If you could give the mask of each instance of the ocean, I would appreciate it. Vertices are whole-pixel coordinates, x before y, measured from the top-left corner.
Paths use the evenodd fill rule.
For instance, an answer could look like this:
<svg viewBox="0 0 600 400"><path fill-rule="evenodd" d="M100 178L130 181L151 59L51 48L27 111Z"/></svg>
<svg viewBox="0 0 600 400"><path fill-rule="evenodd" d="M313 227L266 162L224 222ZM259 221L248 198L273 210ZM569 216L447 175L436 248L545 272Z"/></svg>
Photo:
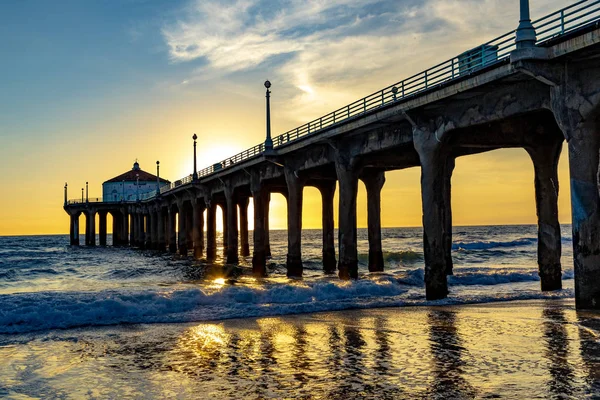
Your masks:
<svg viewBox="0 0 600 400"><path fill-rule="evenodd" d="M425 301L421 228L383 228L385 273L367 273L367 229L359 229L359 280L347 282L322 274L320 230L303 230L304 278L294 281L285 277L286 231L271 231L272 258L268 262L269 277L257 280L251 276L251 258L241 261L239 268L175 255L128 248L69 246L67 235L0 237L0 366L0 398L189 398L264 398L443 398L457 390L455 398L509 396L525 389L541 395L600 396L600 339L598 314L583 315L574 311L573 271L570 226L562 226L563 291L541 293L537 269L537 226L453 227L454 276L449 277L450 296L442 301ZM559 350L540 350L545 356L536 353L544 340L544 330L558 329L565 343L581 339L583 329L592 349L591 358L568 350L559 361L571 371L568 385L551 388L545 380L535 382L531 374L540 369L553 376L541 363ZM530 377L525 387L520 387L518 376ZM587 364L599 367L591 376ZM470 362L478 366L469 375ZM488 379L498 385L482 385ZM510 364L501 363L509 356Z"/></svg>

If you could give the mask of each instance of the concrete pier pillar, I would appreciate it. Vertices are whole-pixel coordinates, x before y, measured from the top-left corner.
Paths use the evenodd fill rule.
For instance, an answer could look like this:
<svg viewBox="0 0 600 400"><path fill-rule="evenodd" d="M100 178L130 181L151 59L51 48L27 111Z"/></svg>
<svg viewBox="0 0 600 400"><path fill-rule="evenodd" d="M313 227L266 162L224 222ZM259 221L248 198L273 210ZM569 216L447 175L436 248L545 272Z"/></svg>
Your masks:
<svg viewBox="0 0 600 400"><path fill-rule="evenodd" d="M125 223L129 225L130 229L129 230L129 242L132 247L138 246L137 245L139 232L138 234L138 228L137 213L133 213L131 214L130 214L129 218L125 220Z"/></svg>
<svg viewBox="0 0 600 400"><path fill-rule="evenodd" d="M129 226L128 226L127 222L129 218L129 215L127 211L123 211L120 216L122 220L121 226L122 232L121 231L122 244L123 246L127 246L129 244L128 241Z"/></svg>
<svg viewBox="0 0 600 400"><path fill-rule="evenodd" d="M112 246L117 247L121 245L121 240L120 235L122 234L121 225L120 227L121 222L119 218L120 213L116 212L112 214L113 220L112 233L113 231L112 237L113 241Z"/></svg>
<svg viewBox="0 0 600 400"><path fill-rule="evenodd" d="M238 249L238 224L237 199L232 188L226 187L225 191L226 203L226 212L227 216L226 220L227 228L225 237L227 237L226 259L226 263L231 264L235 264L239 262Z"/></svg>
<svg viewBox="0 0 600 400"><path fill-rule="evenodd" d="M226 259L228 244L228 235L227 210L227 206L226 201L224 204L220 204L220 205L222 212L222 226L223 230L222 233L223 255Z"/></svg>
<svg viewBox="0 0 600 400"><path fill-rule="evenodd" d="M96 236L95 221L95 212L91 211L89 211L86 215L86 239L85 237L86 246L94 246L96 245L96 241L95 234Z"/></svg>
<svg viewBox="0 0 600 400"><path fill-rule="evenodd" d="M267 198L267 192L258 175L251 175L251 189L253 198L254 212L253 252L252 265L254 275L259 277L266 276L266 252L265 248L266 242L266 236L265 225L266 219L265 212L267 209L265 205Z"/></svg>
<svg viewBox="0 0 600 400"><path fill-rule="evenodd" d="M104 211L98 213L99 217L99 242L100 246L106 246L107 242L107 213L108 212Z"/></svg>
<svg viewBox="0 0 600 400"><path fill-rule="evenodd" d="M296 171L288 167L284 167L284 173L288 190L287 203L287 215L288 249L286 265L288 277L302 277L303 269L301 253L302 212L303 194L304 185L303 180L299 178Z"/></svg>
<svg viewBox="0 0 600 400"><path fill-rule="evenodd" d="M561 257L561 235L558 217L558 164L562 147L563 137L561 136L554 140L547 139L538 147L526 149L531 157L534 165L535 175L535 193L538 222L538 265L542 291L558 290L562 288Z"/></svg>
<svg viewBox="0 0 600 400"><path fill-rule="evenodd" d="M241 256L246 257L250 255L249 245L248 222L248 213L249 197L242 197L238 203L239 207L240 225L240 252Z"/></svg>
<svg viewBox="0 0 600 400"><path fill-rule="evenodd" d="M322 252L323 256L323 266L325 274L335 273L336 269L336 261L334 237L334 206L333 204L336 187L336 181L331 181L329 182L320 184L318 188L321 194L322 200L322 226L323 248Z"/></svg>
<svg viewBox="0 0 600 400"><path fill-rule="evenodd" d="M159 207L157 214L157 245L156 249L159 251L165 251L166 247L166 233L165 214L163 208Z"/></svg>
<svg viewBox="0 0 600 400"><path fill-rule="evenodd" d="M196 198L193 202L193 240L194 258L198 259L202 258L204 250L204 207Z"/></svg>
<svg viewBox="0 0 600 400"><path fill-rule="evenodd" d="M447 232L447 221L452 212L449 208L450 203L447 194L449 176L448 165L449 149L444 144L444 138L446 130L443 126L434 127L433 121L429 127L413 126L413 141L419 157L421 166L421 179L423 222L426 298L430 300L445 298L448 294L447 275L448 271L447 264L447 247L449 236L451 241L451 233Z"/></svg>
<svg viewBox="0 0 600 400"><path fill-rule="evenodd" d="M75 214L70 216L70 244L73 246L78 246L80 245L79 238L79 214Z"/></svg>
<svg viewBox="0 0 600 400"><path fill-rule="evenodd" d="M269 215L271 195L270 192L266 192L264 204L265 210L264 214L265 216L264 222L265 226L265 255L267 259L272 257L270 243L270 232Z"/></svg>
<svg viewBox="0 0 600 400"><path fill-rule="evenodd" d="M178 203L178 217L177 221L178 225L178 250L179 254L183 256L187 256L187 245L186 222L186 210L182 203Z"/></svg>
<svg viewBox="0 0 600 400"><path fill-rule="evenodd" d="M147 215L147 227L148 229L146 245L147 248L152 250L156 249L157 238L156 225L156 214L154 210L150 210Z"/></svg>
<svg viewBox="0 0 600 400"><path fill-rule="evenodd" d="M187 249L193 251L194 242L193 237L194 216L193 211L193 207L190 203L189 206L186 202L186 210L185 214L186 218L185 224L186 230L186 237Z"/></svg>
<svg viewBox="0 0 600 400"><path fill-rule="evenodd" d="M147 214L143 211L140 215L140 240L139 247L143 249L146 248L147 232L148 227L147 220Z"/></svg>
<svg viewBox="0 0 600 400"><path fill-rule="evenodd" d="M446 263L446 275L453 275L452 244L452 230L451 185L451 180L455 165L455 158L448 155L446 159L446 166L444 172L443 194L443 198L445 202L445 205L442 212L444 227L443 235L444 251Z"/></svg>
<svg viewBox="0 0 600 400"><path fill-rule="evenodd" d="M358 279L357 231L356 201L358 186L358 175L351 160L346 159L343 155L338 154L336 158L336 172L340 188L339 201L339 230L338 235L339 257L338 265L339 275L340 279Z"/></svg>
<svg viewBox="0 0 600 400"><path fill-rule="evenodd" d="M371 172L366 172L362 174L361 179L364 183L366 188L367 194L368 226L369 256L368 268L370 272L380 272L384 271L384 264L382 247L381 228L381 190L385 182L385 175L383 171L375 171Z"/></svg>
<svg viewBox="0 0 600 400"><path fill-rule="evenodd" d="M177 253L177 239L176 226L177 218L176 220L177 213L173 207L169 207L168 212L168 248L170 253Z"/></svg>
<svg viewBox="0 0 600 400"><path fill-rule="evenodd" d="M213 201L208 201L207 208L207 260L215 260L217 247L216 240L216 212L217 204Z"/></svg>
<svg viewBox="0 0 600 400"><path fill-rule="evenodd" d="M141 247L142 237L142 217L141 212L137 211L133 214L132 218L134 230L133 235L134 239L131 245L137 247Z"/></svg>

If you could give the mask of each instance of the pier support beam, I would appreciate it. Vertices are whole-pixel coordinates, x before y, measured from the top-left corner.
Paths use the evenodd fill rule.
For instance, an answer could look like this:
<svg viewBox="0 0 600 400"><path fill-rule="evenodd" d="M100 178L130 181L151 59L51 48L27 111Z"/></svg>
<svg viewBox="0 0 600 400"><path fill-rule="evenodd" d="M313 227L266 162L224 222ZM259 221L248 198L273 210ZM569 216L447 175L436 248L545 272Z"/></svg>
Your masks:
<svg viewBox="0 0 600 400"><path fill-rule="evenodd" d="M413 125L413 141L421 163L421 184L422 196L425 272L426 298L430 300L445 298L448 294L447 275L449 269L447 263L448 241L452 239L447 226L451 213L449 208L450 202L448 198L449 183L451 172L448 168L449 149L444 144L448 130L452 129L452 125L447 125L440 121L429 121L428 125Z"/></svg>
<svg viewBox="0 0 600 400"><path fill-rule="evenodd" d="M336 181L329 181L324 183L319 184L318 188L321 194L322 202L322 228L323 248L322 252L323 256L323 264L324 272L328 274L336 273L336 261L334 237L334 206L333 204L336 187Z"/></svg>
<svg viewBox="0 0 600 400"><path fill-rule="evenodd" d="M226 233L227 240L226 257L226 264L236 264L239 262L238 247L238 224L237 199L233 188L226 185L225 189L226 205L226 222L227 226Z"/></svg>
<svg viewBox="0 0 600 400"><path fill-rule="evenodd" d="M139 235L138 230L137 213L132 213L129 218L125 220L125 223L129 225L130 229L129 230L129 242L132 247L137 246L138 236Z"/></svg>
<svg viewBox="0 0 600 400"><path fill-rule="evenodd" d="M73 214L75 215L70 215L70 245L74 246L78 246L80 245L79 238L79 218L80 214Z"/></svg>
<svg viewBox="0 0 600 400"><path fill-rule="evenodd" d="M265 212L265 218L264 222L265 226L265 254L267 259L272 257L270 243L270 232L269 213L270 207L271 193L266 191L266 197L264 202Z"/></svg>
<svg viewBox="0 0 600 400"><path fill-rule="evenodd" d="M222 236L223 251L223 255L226 259L227 256L228 240L229 239L228 234L228 227L227 216L228 218L227 205L225 200L225 203L221 204L220 205L222 213L222 225L223 229Z"/></svg>
<svg viewBox="0 0 600 400"><path fill-rule="evenodd" d="M91 211L85 213L86 217L86 234L85 241L86 246L92 246L92 247L96 245L96 241L95 234L96 236L95 221L95 212Z"/></svg>
<svg viewBox="0 0 600 400"><path fill-rule="evenodd" d="M593 92L593 85L587 85L587 80L600 81L599 62L588 62L584 68L590 68L583 76L571 75L566 70L563 72L561 84L551 89L553 111L560 127L568 142L571 195L572 221L572 234L575 280L575 299L577 309L600 309L600 199L598 179L600 172L599 164L600 138L600 113L597 93Z"/></svg>
<svg viewBox="0 0 600 400"><path fill-rule="evenodd" d="M147 243L147 247L152 250L155 250L157 247L157 212L154 210L150 210L148 214L148 223L149 231Z"/></svg>
<svg viewBox="0 0 600 400"><path fill-rule="evenodd" d="M173 207L169 207L168 212L168 245L170 253L177 253L177 244L176 223L176 219L177 213Z"/></svg>
<svg viewBox="0 0 600 400"><path fill-rule="evenodd" d="M546 138L540 146L526 149L533 161L535 173L535 193L538 222L538 264L542 291L558 290L562 288L561 259L561 235L558 217L558 165L564 137L560 136L555 139Z"/></svg>
<svg viewBox="0 0 600 400"><path fill-rule="evenodd" d="M216 256L216 210L217 206L214 201L209 200L207 203L207 260L215 260Z"/></svg>
<svg viewBox="0 0 600 400"><path fill-rule="evenodd" d="M298 177L297 172L291 168L286 166L284 169L284 173L287 185L288 194L287 201L287 216L288 238L288 249L286 265L288 277L302 277L303 271L301 252L302 211L304 181Z"/></svg>
<svg viewBox="0 0 600 400"><path fill-rule="evenodd" d="M368 226L369 256L368 268L370 272L380 272L384 271L384 264L382 247L381 226L381 190L385 182L385 175L383 171L369 171L362 174L361 179L364 183L366 188L367 194Z"/></svg>
<svg viewBox="0 0 600 400"><path fill-rule="evenodd" d="M336 161L335 166L340 189L339 200L339 231L338 235L339 255L338 267L340 279L358 279L357 231L356 201L358 186L358 175L353 160L348 158L342 151L338 151L336 155Z"/></svg>
<svg viewBox="0 0 600 400"><path fill-rule="evenodd" d="M193 204L186 202L184 206L185 208L185 218L186 216L185 225L186 239L187 249L193 251L194 244L193 233L194 225L194 221Z"/></svg>
<svg viewBox="0 0 600 400"><path fill-rule="evenodd" d="M187 256L187 245L186 222L186 211L183 203L178 203L178 217L177 221L178 225L178 253L183 256Z"/></svg>
<svg viewBox="0 0 600 400"><path fill-rule="evenodd" d="M113 233L113 241L112 245L115 247L121 246L121 237L120 237L122 233L121 225L122 221L120 219L120 213L118 212L114 212L116 213L112 213L113 221L112 231Z"/></svg>
<svg viewBox="0 0 600 400"><path fill-rule="evenodd" d="M266 235L265 224L267 217L265 214L267 208L264 204L267 202L268 194L264 186L260 181L260 176L256 173L251 176L251 189L253 198L254 214L253 250L252 266L253 270L253 275L259 277L267 276L266 269L266 252L265 248L266 244Z"/></svg>
<svg viewBox="0 0 600 400"><path fill-rule="evenodd" d="M250 255L249 245L248 222L248 213L249 197L244 197L239 200L240 227L240 253L242 257L246 257Z"/></svg>
<svg viewBox="0 0 600 400"><path fill-rule="evenodd" d="M98 213L99 217L99 242L100 246L106 246L107 242L107 213L108 212L104 211Z"/></svg>
<svg viewBox="0 0 600 400"><path fill-rule="evenodd" d="M166 226L165 221L166 217L163 208L159 206L157 213L157 250L162 252L166 250Z"/></svg>
<svg viewBox="0 0 600 400"><path fill-rule="evenodd" d="M193 239L194 259L201 259L203 255L204 249L204 207L200 200L194 198L193 205Z"/></svg>

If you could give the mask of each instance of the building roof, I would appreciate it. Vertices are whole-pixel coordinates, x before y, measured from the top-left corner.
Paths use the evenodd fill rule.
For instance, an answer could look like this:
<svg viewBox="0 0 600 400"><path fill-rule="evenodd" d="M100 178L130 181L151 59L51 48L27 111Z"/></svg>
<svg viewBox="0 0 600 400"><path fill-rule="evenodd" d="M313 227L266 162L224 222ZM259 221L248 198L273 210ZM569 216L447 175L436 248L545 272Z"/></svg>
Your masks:
<svg viewBox="0 0 600 400"><path fill-rule="evenodd" d="M136 182L138 178L140 182L156 182L157 176L149 173L140 169L138 161L136 161L133 166L131 170L124 173L106 181L103 183L120 182L124 181L129 182ZM159 177L160 183L170 183L169 181Z"/></svg>

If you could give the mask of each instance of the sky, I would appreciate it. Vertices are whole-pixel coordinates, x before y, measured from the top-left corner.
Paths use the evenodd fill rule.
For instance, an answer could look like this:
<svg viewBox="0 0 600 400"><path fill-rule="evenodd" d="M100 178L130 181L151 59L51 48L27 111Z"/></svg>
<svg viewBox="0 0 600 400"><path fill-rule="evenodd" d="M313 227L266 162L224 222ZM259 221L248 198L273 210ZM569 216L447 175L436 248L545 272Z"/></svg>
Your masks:
<svg viewBox="0 0 600 400"><path fill-rule="evenodd" d="M4 178L0 200L0 235L68 233L68 217L62 208L64 183L69 183L69 198L76 198L88 180L91 197L102 196L101 183L130 169L136 158L143 169L154 174L156 159L161 161L161 176L172 181L192 173L192 135L197 132L199 170L265 140L264 80L272 81L272 134L282 133L516 28L519 0L244 0L233 1L179 0L166 1L150 0L4 0L0 5L0 172ZM536 223L532 163L523 149L507 149L458 159L452 181L453 224L457 225ZM387 173L382 196L382 226L421 226L420 170L415 168ZM560 191L559 216L562 223L570 223L570 208L567 155L564 149L559 168ZM320 197L314 188L305 189L303 224L305 228L320 228ZM575 2L571 0L530 0L533 20ZM272 196L271 228L286 228L285 200L279 195ZM361 185L358 200L358 226L366 227L366 195Z"/></svg>

